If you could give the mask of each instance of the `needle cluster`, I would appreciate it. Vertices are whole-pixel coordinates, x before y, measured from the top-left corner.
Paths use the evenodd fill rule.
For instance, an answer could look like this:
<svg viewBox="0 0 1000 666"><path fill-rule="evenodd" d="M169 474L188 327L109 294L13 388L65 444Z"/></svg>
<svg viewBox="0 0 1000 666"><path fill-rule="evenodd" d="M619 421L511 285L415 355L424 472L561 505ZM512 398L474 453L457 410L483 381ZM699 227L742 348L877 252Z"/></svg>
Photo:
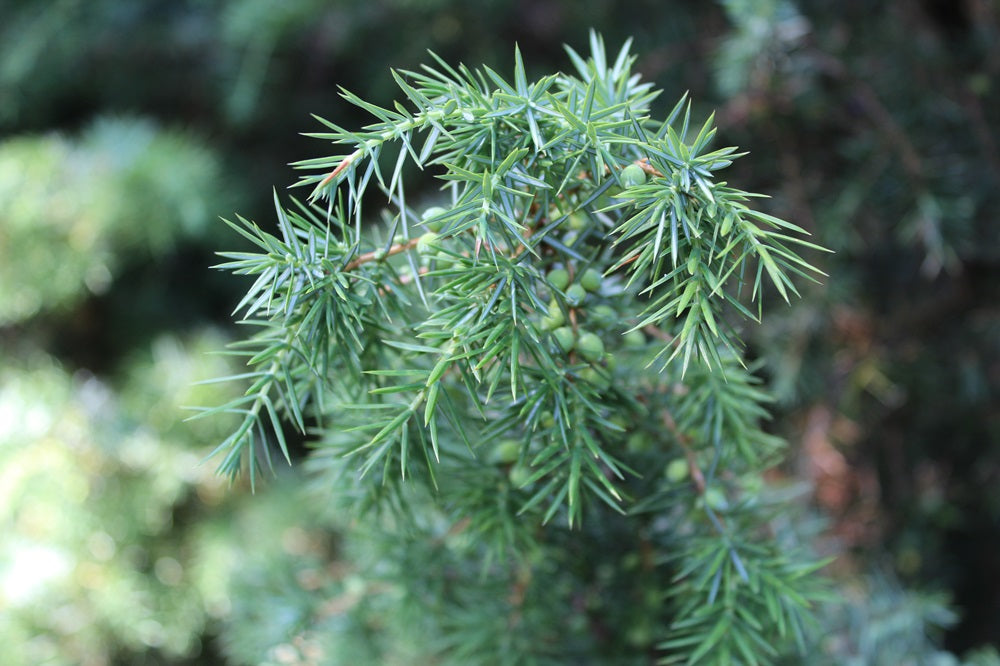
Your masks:
<svg viewBox="0 0 1000 666"><path fill-rule="evenodd" d="M336 155L300 163L309 201L276 202L276 234L242 218L230 225L256 246L252 252L227 252L221 268L254 278L237 310L254 332L231 351L247 357L245 396L211 411L239 411L244 422L219 448L224 473L257 475L274 449L291 458L283 430L288 424L312 439L309 463L319 495L366 519L377 557L367 574L399 590L405 603L428 611L420 630L428 655L453 663L618 663L760 664L774 662L791 645L806 649L811 608L818 596L817 564L780 524L788 496L764 484L761 473L779 460L783 444L760 427L769 397L756 378L741 342L741 327L762 317L764 295L786 299L796 293L793 279L818 273L798 253L813 248L799 227L751 207L754 196L719 178L739 153L732 147L714 148L712 118L696 125L684 96L663 120L649 115L658 91L633 72L628 43L610 60L600 37L592 34L589 58L567 49L574 70L530 81L517 50L512 81L489 68L452 67L439 59L418 71L392 72L404 101L383 109L344 91L344 98L372 114L373 123L354 131L321 119ZM408 185L419 169L441 180L440 192L429 202Z"/></svg>

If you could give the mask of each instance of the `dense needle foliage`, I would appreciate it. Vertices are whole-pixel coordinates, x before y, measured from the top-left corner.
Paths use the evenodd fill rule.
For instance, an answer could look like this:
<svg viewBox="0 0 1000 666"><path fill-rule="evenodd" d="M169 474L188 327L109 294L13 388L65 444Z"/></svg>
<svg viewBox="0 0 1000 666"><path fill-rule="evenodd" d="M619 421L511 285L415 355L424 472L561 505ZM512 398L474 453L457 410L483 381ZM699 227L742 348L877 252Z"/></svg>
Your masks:
<svg viewBox="0 0 1000 666"><path fill-rule="evenodd" d="M239 412L244 422L219 448L225 473L256 478L278 451L288 459L285 423L310 436L316 497L363 522L367 555L356 560L374 595L388 585L400 598L385 614L413 618L418 654L451 663L701 663L772 663L791 649L806 650L812 606L821 595L817 561L779 519L789 498L764 484L762 474L779 460L783 444L762 428L768 395L759 385L741 342L744 328L762 316L764 299L778 304L796 294L795 282L818 274L798 253L818 250L799 227L753 208L754 197L721 179L737 149L712 147L713 120L695 121L683 96L664 121L649 117L649 104L659 93L633 73L628 44L610 59L600 37L592 34L589 59L567 49L574 71L530 81L517 50L512 81L490 68L452 67L439 58L433 67L392 73L406 102L383 109L345 91L344 97L376 118L359 132L328 122L316 137L336 145L335 156L299 162L312 193L306 203L277 201L278 236L244 219L230 225L258 247L254 252L227 252L221 268L254 278L238 309L254 332L232 350L247 357L246 396L205 413ZM415 201L408 184L425 176L441 179L440 196L431 201ZM369 635L365 648L378 651L378 638Z"/></svg>

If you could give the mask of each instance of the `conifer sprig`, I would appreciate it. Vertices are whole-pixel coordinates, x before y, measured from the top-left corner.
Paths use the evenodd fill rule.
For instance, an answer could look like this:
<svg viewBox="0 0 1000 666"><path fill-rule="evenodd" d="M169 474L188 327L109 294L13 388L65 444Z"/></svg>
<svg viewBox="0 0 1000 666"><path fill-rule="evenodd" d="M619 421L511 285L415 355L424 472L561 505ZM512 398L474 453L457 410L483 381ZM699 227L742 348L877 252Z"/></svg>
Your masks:
<svg viewBox="0 0 1000 666"><path fill-rule="evenodd" d="M389 509L406 523L423 507L455 531L479 535L492 563L550 547L545 533L560 524L587 531L589 520L643 521L652 514L664 515L669 533L648 527L651 543L677 580L676 620L665 624L660 648L676 663L767 663L769 639L800 641L812 593L796 582L813 566L756 534L755 520L765 520L744 483L776 461L782 444L759 428L767 399L744 360L737 323L760 318L765 289L786 300L796 293L792 278L817 273L795 250L815 249L799 227L749 207L754 196L717 178L738 155L735 148L712 149L712 118L696 126L685 95L663 121L651 118L649 106L659 93L633 73L628 44L610 61L599 36L592 35L590 57L567 51L576 71L530 81L518 50L511 81L489 68L452 67L435 56L435 66L392 74L406 101L384 109L345 91L343 97L375 117L359 132L322 120L328 130L312 135L336 145L337 155L298 163L310 202L286 207L276 198L277 236L242 218L231 225L258 248L252 253L225 253L220 268L255 278L237 309L258 332L232 350L248 357L250 387L243 398L210 411L239 411L244 425L219 447L226 473L237 474L246 460L252 479L271 438L287 459L282 422L318 435L310 467L362 507ZM440 197L419 207L408 183L414 167L433 173L442 182ZM429 492L430 504L415 500L414 487Z"/></svg>

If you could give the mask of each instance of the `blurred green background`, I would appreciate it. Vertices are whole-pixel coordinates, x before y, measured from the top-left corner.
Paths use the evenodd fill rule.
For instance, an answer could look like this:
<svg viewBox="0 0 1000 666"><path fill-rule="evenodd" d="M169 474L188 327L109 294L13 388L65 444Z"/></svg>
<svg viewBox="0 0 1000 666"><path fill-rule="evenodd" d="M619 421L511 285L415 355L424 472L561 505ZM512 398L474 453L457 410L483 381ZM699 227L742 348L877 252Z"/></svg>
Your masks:
<svg viewBox="0 0 1000 666"><path fill-rule="evenodd" d="M287 163L325 154L330 147L300 134L320 128L312 113L351 127L367 121L337 96L340 85L382 106L396 98L388 68L417 69L430 48L445 59L510 71L515 41L534 76L568 67L561 45L584 49L590 27L599 30L613 50L631 36L639 72L665 91L659 114L689 90L700 118L715 110L721 142L751 151L728 174L741 188L772 194L764 209L801 225L837 254L816 258L830 277L747 333L778 397L772 429L790 439L792 456L776 476L810 483L807 509L824 520L822 548L839 556L830 571L846 601L828 610L826 650L850 663L950 663L942 649L994 664L980 647L1000 644L1000 364L1000 4L992 0L634 0L626 3L607 0L186 0L5 0L0 6L0 636L5 664L113 664L320 663L307 625L338 632L324 589L350 597L351 578L337 569L343 526L303 500L301 471L283 470L255 496L218 478L207 456L233 425L225 417L187 422L188 406L220 404L239 387L196 382L235 371L218 351L237 334L228 317L244 284L211 269L215 251L241 247L219 218L240 214L267 226L272 221L272 186L282 190L298 178Z"/></svg>

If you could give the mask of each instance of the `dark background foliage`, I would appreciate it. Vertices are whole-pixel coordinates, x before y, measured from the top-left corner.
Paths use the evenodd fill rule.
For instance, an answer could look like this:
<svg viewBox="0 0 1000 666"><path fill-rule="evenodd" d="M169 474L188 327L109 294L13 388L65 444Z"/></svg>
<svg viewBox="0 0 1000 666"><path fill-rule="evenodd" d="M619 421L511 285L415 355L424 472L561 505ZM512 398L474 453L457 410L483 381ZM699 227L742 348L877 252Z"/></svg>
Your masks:
<svg viewBox="0 0 1000 666"><path fill-rule="evenodd" d="M837 251L818 260L829 277L807 288L792 308L774 308L767 324L746 331L778 397L773 428L793 443L789 465L775 475L800 478L813 484L810 503L827 517L840 554L832 575L847 582L878 569L912 587L948 593L960 619L947 632L944 645L958 653L1000 637L1000 6L991 0L715 2L633 0L9 0L0 7L0 340L4 358L45 359L6 372L5 383L59 367L83 402L97 380L113 395L128 396L141 375L146 388L165 384L172 352L162 350L164 334L190 341L196 332L225 327L243 284L209 269L214 251L239 245L215 218L237 213L267 225L273 217L271 190L293 183L297 176L287 163L327 153L328 146L300 135L320 127L309 113L352 128L368 121L337 96L342 86L381 106L396 97L388 67L411 69L426 60L429 48L449 62L486 63L506 73L517 41L532 76L567 67L562 44L585 45L587 30L596 27L613 49L632 36L639 70L672 97L689 90L701 117L715 110L722 145L738 145L752 153L733 167L731 179L749 191L770 192L766 210L809 229L819 243ZM221 512L250 512L257 499L228 505L204 479L159 501L172 516L154 530L138 530L135 540L183 541L188 551L240 539L214 522ZM106 253L104 269L57 293L38 286L81 279L46 266L66 266L68 252ZM157 400L117 399L114 425L133 434ZM62 214L84 226L99 244L68 245L62 231L34 237L23 230L58 229ZM219 432L205 429L178 437L200 456L210 451ZM157 646L115 630L122 654ZM100 184L116 179L112 208L89 198ZM208 639L227 615L208 611L205 627L192 628ZM12 307L16 293L40 288L37 306ZM181 475L178 465L151 463L143 473ZM12 427L0 465L16 465ZM27 183L39 184L35 208L27 204ZM166 433L174 422L149 420L147 428ZM42 247L42 259L29 262L26 247ZM211 641L179 652L209 654ZM120 461L120 452L102 450L101 460ZM130 153L139 144L163 159ZM107 412L83 411L102 423Z"/></svg>

